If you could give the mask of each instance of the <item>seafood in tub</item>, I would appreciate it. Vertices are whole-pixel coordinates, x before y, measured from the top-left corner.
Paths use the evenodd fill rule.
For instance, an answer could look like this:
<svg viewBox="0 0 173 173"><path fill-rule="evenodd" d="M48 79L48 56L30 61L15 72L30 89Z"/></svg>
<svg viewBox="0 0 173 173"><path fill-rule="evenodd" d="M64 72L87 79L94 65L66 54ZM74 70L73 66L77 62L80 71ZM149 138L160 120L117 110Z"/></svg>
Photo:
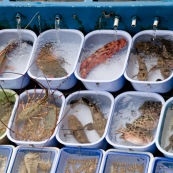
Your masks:
<svg viewBox="0 0 173 173"><path fill-rule="evenodd" d="M103 30L101 31L93 31L86 35L85 40L85 41L81 55L80 61L75 72L76 77L83 82L83 83L87 89L93 89L110 91L114 91L118 90L123 86L123 82L122 78L123 74L124 73L130 50L131 44L131 36L127 33L124 31L118 31L116 32L112 30ZM94 83L99 84L94 87ZM103 85L106 83L108 85ZM112 85L112 88L109 86ZM88 85L90 84L91 86ZM115 85L117 84L118 86Z"/></svg>
<svg viewBox="0 0 173 173"><path fill-rule="evenodd" d="M0 172L2 173L6 173L8 169L11 159L12 156L14 151L14 146L10 145L1 145L0 148Z"/></svg>
<svg viewBox="0 0 173 173"><path fill-rule="evenodd" d="M154 82L165 81L171 78L172 74L173 64L173 42L172 35L173 33L170 31L153 31L149 30L147 31L143 31L135 35L133 39L133 44L131 53L129 58L129 62L126 70L125 75L133 81L146 81Z"/></svg>
<svg viewBox="0 0 173 173"><path fill-rule="evenodd" d="M64 107L65 98L61 92L53 90L41 89L33 89L31 90L27 90L20 95L19 97L19 101L18 106L16 109L16 111L13 115L10 120L8 132L7 134L9 139L14 142L18 144L24 144L26 145L31 143L34 145L49 145L49 141L51 141L55 134L57 130L57 124L59 121L60 114L61 114Z"/></svg>
<svg viewBox="0 0 173 173"><path fill-rule="evenodd" d="M125 149L129 148L134 149L142 149L143 151L147 151L147 149L152 150L151 146L154 144L155 136L157 130L157 126L160 119L160 115L162 107L164 103L164 99L159 95L155 93L135 92L127 92L123 93L116 97L115 102L114 113L111 118L111 121L106 138L109 143L115 147Z"/></svg>
<svg viewBox="0 0 173 173"><path fill-rule="evenodd" d="M11 164L9 169L10 171L10 173L52 173L54 172L57 159L57 157L59 150L55 148L51 147L39 148L34 148L28 147L20 146L16 148L14 156L12 159L12 164Z"/></svg>
<svg viewBox="0 0 173 173"><path fill-rule="evenodd" d="M1 122L0 120L0 144L4 144L8 142L7 140L6 133L6 128L7 130L9 120L11 116L13 110L17 103L17 101L16 101L18 97L18 95L13 90L5 89L1 89L0 92L0 114L1 112L0 118Z"/></svg>
<svg viewBox="0 0 173 173"><path fill-rule="evenodd" d="M157 134L156 143L157 148L167 157L169 157L173 158L173 120L172 116L173 112L173 101L172 96L171 98L167 100L163 108L162 115L162 120L159 124L159 130Z"/></svg>
<svg viewBox="0 0 173 173"><path fill-rule="evenodd" d="M151 172L158 173L172 173L173 171L173 160L171 158L159 157L155 157L153 160L153 162Z"/></svg>
<svg viewBox="0 0 173 173"><path fill-rule="evenodd" d="M73 93L67 97L66 103L65 110L61 119L62 119L61 123L60 123L57 135L57 140L67 146L82 146L89 147L94 146L102 141L105 136L113 106L113 97L110 93L106 92L84 91L80 91Z"/></svg>
<svg viewBox="0 0 173 173"><path fill-rule="evenodd" d="M80 148L80 149L76 147L65 147L60 150L60 153L58 161L59 161L58 164L57 168L56 173L62 172L67 173L71 172L76 173L98 173L100 168L101 162L103 155L103 150L97 149Z"/></svg>
<svg viewBox="0 0 173 173"><path fill-rule="evenodd" d="M28 84L29 80L28 76L26 74L30 64L31 58L35 44L37 38L35 33L29 30L22 30L18 31L15 29L6 29L0 31L0 39L1 37L0 46L0 77L1 85L5 88L17 89L25 87Z"/></svg>
<svg viewBox="0 0 173 173"><path fill-rule="evenodd" d="M67 29L62 29L58 31L53 29L43 32L38 38L37 45L34 54L32 58L32 63L30 68L28 72L29 76L33 78L38 80L44 87L54 89L56 88L66 90L64 89L69 89L75 85L77 80L73 74L77 64L84 37L82 33L80 31L71 29L65 30Z"/></svg>
<svg viewBox="0 0 173 173"><path fill-rule="evenodd" d="M102 165L100 171L100 173L140 173L149 173L149 170L153 156L152 154L148 152L144 152L128 151L128 152L120 150L114 149L108 149L105 153L104 157L103 158Z"/></svg>

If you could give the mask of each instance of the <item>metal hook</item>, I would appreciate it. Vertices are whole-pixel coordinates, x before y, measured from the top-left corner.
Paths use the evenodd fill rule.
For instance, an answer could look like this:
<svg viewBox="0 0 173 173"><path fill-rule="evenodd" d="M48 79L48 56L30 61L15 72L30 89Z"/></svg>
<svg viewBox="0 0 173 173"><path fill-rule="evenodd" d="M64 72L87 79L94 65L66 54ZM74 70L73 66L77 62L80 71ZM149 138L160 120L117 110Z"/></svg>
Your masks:
<svg viewBox="0 0 173 173"><path fill-rule="evenodd" d="M104 17L105 18L109 18L114 15L114 12L107 13L104 11L102 11L102 13Z"/></svg>

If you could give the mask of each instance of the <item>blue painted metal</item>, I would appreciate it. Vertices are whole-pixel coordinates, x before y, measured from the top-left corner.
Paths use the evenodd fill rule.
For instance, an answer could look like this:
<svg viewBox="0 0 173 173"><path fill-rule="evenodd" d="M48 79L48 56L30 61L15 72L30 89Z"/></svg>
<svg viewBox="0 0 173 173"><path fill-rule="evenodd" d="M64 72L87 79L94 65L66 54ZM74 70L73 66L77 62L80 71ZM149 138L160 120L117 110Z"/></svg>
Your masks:
<svg viewBox="0 0 173 173"><path fill-rule="evenodd" d="M94 2L91 0L86 0L83 2L33 2L29 1L21 2L4 0L0 2L0 29L7 28L16 28L16 20L15 18L17 13L21 13L21 27L24 28L28 24L35 14L39 12L41 21L41 25L42 31L52 28L55 28L55 18L56 14L61 15L61 19L60 28L72 28L81 30L85 34L93 30L98 29L100 25L102 29L113 29L113 24L114 16L116 15L120 16L120 19L118 29L127 31L133 35L142 30L148 29L152 29L154 20L155 17L159 17L160 21L159 24L158 29L164 29L173 30L173 24L172 20L173 16L173 1L146 1L106 2ZM38 20L36 16L28 27L38 33ZM137 17L137 24L135 28L131 26L132 19L133 15ZM106 18L107 16L103 15L103 11L107 14L111 13L110 17ZM101 21L101 23L98 22Z"/></svg>

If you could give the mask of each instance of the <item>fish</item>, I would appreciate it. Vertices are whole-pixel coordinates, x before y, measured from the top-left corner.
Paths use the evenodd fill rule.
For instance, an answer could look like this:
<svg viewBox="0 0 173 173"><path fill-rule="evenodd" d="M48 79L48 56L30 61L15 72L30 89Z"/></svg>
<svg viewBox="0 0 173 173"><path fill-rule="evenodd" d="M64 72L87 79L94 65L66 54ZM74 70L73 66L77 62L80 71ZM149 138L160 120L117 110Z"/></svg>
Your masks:
<svg viewBox="0 0 173 173"><path fill-rule="evenodd" d="M147 145L152 142L154 138L153 137L152 133L149 131L145 129L138 127L136 127L132 124L126 124L126 128L121 126L117 131L116 133L121 133L123 134L119 137L131 143L142 146Z"/></svg>
<svg viewBox="0 0 173 173"><path fill-rule="evenodd" d="M80 68L80 73L81 77L85 79L91 70L98 65L102 63L106 62L107 59L109 59L116 53L122 49L127 45L127 40L124 38L122 38L118 40L115 40L106 44L102 47L100 48L88 57L81 63Z"/></svg>

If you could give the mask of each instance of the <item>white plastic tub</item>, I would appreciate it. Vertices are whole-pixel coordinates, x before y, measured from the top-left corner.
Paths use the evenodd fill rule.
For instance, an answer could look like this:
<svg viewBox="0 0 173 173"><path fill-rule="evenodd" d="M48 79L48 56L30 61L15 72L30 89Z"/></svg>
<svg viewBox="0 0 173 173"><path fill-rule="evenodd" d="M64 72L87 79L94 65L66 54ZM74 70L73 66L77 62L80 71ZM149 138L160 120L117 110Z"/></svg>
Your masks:
<svg viewBox="0 0 173 173"><path fill-rule="evenodd" d="M156 136L156 132L158 128L158 124L161 120L160 113L162 104L163 106L165 102L163 98L163 97L158 94L154 93L150 93L134 91L130 91L132 92L125 92L119 95L115 98L114 105L114 111L111 118L108 130L106 137L107 142L114 147L120 149L127 150L155 152L156 148L155 144ZM151 125L151 127L155 127L153 129L148 127L147 128L147 133L143 134L141 139L140 141L138 136L135 137L136 134L140 134L141 133L136 133L136 131L140 132L141 130L143 133L143 127L138 128L137 130L131 133L130 129L128 129L128 124L134 125L134 122L143 115L150 115L149 111L148 112L141 111L144 106L144 105L148 105L149 102L153 104L152 100L155 103L159 102L158 103L156 107L160 106L160 109L158 108L157 118L158 119L154 118L154 122L156 122L155 126ZM155 110L153 105L152 107L150 107L154 109L154 115L155 113L157 108ZM145 125L143 126L147 126L151 120L149 118L149 122ZM151 109L144 108L145 111L149 110ZM136 128L132 127L132 131ZM140 125L140 122L135 126ZM125 131L123 131L127 129L129 130ZM124 130L119 130L122 129Z"/></svg>
<svg viewBox="0 0 173 173"><path fill-rule="evenodd" d="M89 171L90 169L90 172L99 173L99 172L104 151L99 149L95 149L77 148L71 148L65 147L61 149L60 150L59 155L57 168L56 173L65 172L73 172L79 170L79 169L83 170L79 172L82 172Z"/></svg>
<svg viewBox="0 0 173 173"><path fill-rule="evenodd" d="M54 173L56 169L57 161L59 150L58 148L50 147L38 148L26 147L22 146L18 146L17 148L16 146L15 152L12 158L10 159L12 160L10 164L8 173L12 173L21 172L25 170L27 170L27 172L29 172L28 169L30 168L32 168L33 171L38 172L43 172L46 170L43 168L47 168L47 170L46 171L50 173ZM30 166L27 165L31 165L31 167ZM36 165L38 166L35 166Z"/></svg>
<svg viewBox="0 0 173 173"><path fill-rule="evenodd" d="M124 31L104 30L97 30L91 32L85 36L85 40L83 48L83 51L79 62L75 71L75 75L84 85L87 89L94 90L101 90L108 91L112 92L120 90L123 86L125 81L125 79L123 75L126 67L128 58L130 51L132 38L131 37L128 33ZM116 53L104 63L98 65L90 71L86 78L83 78L80 73L80 67L83 61L97 50L106 44L113 41L117 39L120 39L123 38L127 41L127 44L123 49ZM102 56L99 57L102 58Z"/></svg>
<svg viewBox="0 0 173 173"><path fill-rule="evenodd" d="M109 93L105 91L78 91L69 95L66 99L65 111L63 112L57 134L56 135L57 140L64 145L70 147L79 147L77 146L88 148L100 148L104 149L107 147L107 143L105 139L109 122L113 107L113 96ZM96 107L100 110L102 115L102 119L98 118L97 120L93 120L94 115L95 113L96 116L97 112L93 113L91 107L85 104L78 102L77 106L72 104L73 103L82 99L82 98L87 99L87 100L91 106L93 105L97 105ZM69 125L69 118L72 114L83 125L79 126L76 124L73 126L78 127L75 131L70 131L71 125ZM74 137L73 133L79 133L78 129L83 131L84 134L80 134L83 136L86 135L86 138L82 142L78 140ZM95 127L99 125L103 130L103 134L99 135L98 131L94 130L96 129ZM88 130L87 126L88 124L92 125L94 128L89 128ZM94 127L94 122L98 124L96 126Z"/></svg>
<svg viewBox="0 0 173 173"><path fill-rule="evenodd" d="M130 151L128 152L114 149L110 149L106 151L102 161L101 167L99 173L117 172L119 171L126 172L134 172L139 173L137 172L145 173L149 173L150 168L152 159L153 159L153 155L151 153L147 152L138 152Z"/></svg>
<svg viewBox="0 0 173 173"><path fill-rule="evenodd" d="M37 43L34 54L32 58L32 63L30 68L28 72L29 76L37 80L45 87L47 88L56 89L66 90L71 88L76 84L77 80L74 74L74 73L79 57L83 43L84 37L82 33L80 31L72 29L61 29L59 30L51 29L40 34L38 38ZM54 46L53 51L54 55L53 56L60 61L62 61L58 59L62 58L63 62L62 67L66 70L67 74L65 75L59 76L55 76L55 74L52 76L46 76L40 69L37 64L38 55L40 51L40 50L45 44L49 44L50 43ZM55 71L54 69L51 74ZM45 63L45 67L46 65L48 63Z"/></svg>
<svg viewBox="0 0 173 173"><path fill-rule="evenodd" d="M13 89L17 89L24 88L29 82L29 77L27 74L33 52L37 38L36 34L33 31L24 29L19 30L15 29L4 29L0 31L0 50L3 50L7 45L13 41L18 42L18 46L13 49L10 53L6 54L5 61L7 60L7 62L3 65L7 67L1 73L0 79L0 83L3 88Z"/></svg>
<svg viewBox="0 0 173 173"><path fill-rule="evenodd" d="M9 140L17 144L18 145L24 145L28 146L30 145L38 147L43 146L56 146L57 144L55 137L60 119L59 117L60 117L63 111L65 102L65 98L63 94L61 92L52 90L49 91L48 96L49 100L45 100L48 102L52 104L57 108L53 109L50 107L49 112L48 109L42 110L42 112L38 112L36 115L32 115L32 110L31 112L27 111L29 113L24 116L27 117L28 115L28 119L23 117L22 115L20 118L19 112L20 114L19 107L19 102L20 104L24 103L23 113L24 111L25 113L27 109L26 104L27 102L27 106L30 107L30 102L28 102L29 96L33 103L31 107L32 109L36 103L35 99L39 100L43 99L44 96L46 96L45 91L42 89L32 89L24 92L20 94L19 98L18 106L13 113L10 119L9 124L9 128L7 131L7 136ZM41 105L44 105L45 101L42 101ZM45 104L45 108L47 108L49 104ZM52 111L56 112L55 113L55 114L51 114ZM35 135L35 137L29 138L33 135ZM38 107L34 108L38 110ZM54 115L56 115L56 120L54 116ZM46 135L46 138L43 136Z"/></svg>
<svg viewBox="0 0 173 173"><path fill-rule="evenodd" d="M172 75L173 77L172 70L170 75L168 78L164 79L159 70L159 69L152 71L149 73L148 74L148 79L144 81L140 81L137 77L138 72L139 70L139 66L136 58L132 55L133 56L129 56L128 64L124 74L125 78L129 81L130 81L135 90L141 91L145 91L161 93L165 93L171 90L173 87L172 82L173 84L173 80ZM157 39L157 37L163 37L163 38L171 40L173 45L173 38L172 40L173 33L172 31L162 30L155 30L157 31L151 30L146 30L138 33L133 37L132 42L132 51L136 42L140 41L144 42L145 41L151 41L152 37L153 39L155 34ZM148 73L157 63L157 58L152 56L153 59L152 60L150 56L148 59L145 63L147 67Z"/></svg>
<svg viewBox="0 0 173 173"><path fill-rule="evenodd" d="M151 170L150 169L149 173L163 173L161 172L165 173L164 172L168 173L172 173L173 171L173 160L169 158L157 157L156 156L153 160Z"/></svg>
<svg viewBox="0 0 173 173"><path fill-rule="evenodd" d="M3 173L4 173L8 172L10 163L11 163L11 159L13 156L15 147L11 145L0 145L0 172Z"/></svg>
<svg viewBox="0 0 173 173"><path fill-rule="evenodd" d="M8 144L9 142L8 138L7 137L7 131L8 123L12 114L17 106L17 102L18 96L16 92L12 90L6 89L2 89L4 90L3 92L1 88L0 93L0 103L1 101L2 105L1 111L3 111L3 113L1 112L1 120L4 124L3 125L0 121L0 129L3 131L0 131L0 144ZM8 101L7 101L3 100L6 99L5 93L6 94L10 102L12 102L13 105L12 105L10 109L10 105L8 105ZM2 103L5 103L2 101L5 101L6 104L4 104ZM7 111L10 114L6 114ZM6 109L5 111L3 110ZM1 107L1 103L0 105ZM7 105L6 107L5 105L6 105ZM10 111L11 109L11 113ZM6 125L6 127L4 126Z"/></svg>
<svg viewBox="0 0 173 173"><path fill-rule="evenodd" d="M161 113L161 121L159 123L158 127L158 131L156 135L156 145L160 152L161 151L164 155L164 156L168 157L173 158L173 150L170 145L170 147L168 147L171 142L172 138L173 131L172 130L173 121L172 117L173 111L173 99L172 97L166 101Z"/></svg>

